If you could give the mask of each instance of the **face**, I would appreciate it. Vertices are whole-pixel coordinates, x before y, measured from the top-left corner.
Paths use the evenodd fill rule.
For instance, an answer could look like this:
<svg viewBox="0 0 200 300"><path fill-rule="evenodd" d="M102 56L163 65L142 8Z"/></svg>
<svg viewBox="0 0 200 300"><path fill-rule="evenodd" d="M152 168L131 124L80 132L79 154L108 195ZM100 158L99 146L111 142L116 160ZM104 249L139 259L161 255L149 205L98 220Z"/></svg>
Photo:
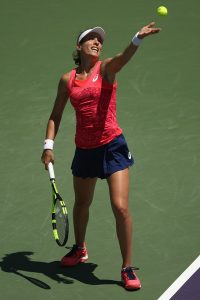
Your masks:
<svg viewBox="0 0 200 300"><path fill-rule="evenodd" d="M93 32L91 33L90 33L82 39L80 44L77 47L78 50L88 55L91 55L95 57L99 57L102 49L103 42L99 34Z"/></svg>

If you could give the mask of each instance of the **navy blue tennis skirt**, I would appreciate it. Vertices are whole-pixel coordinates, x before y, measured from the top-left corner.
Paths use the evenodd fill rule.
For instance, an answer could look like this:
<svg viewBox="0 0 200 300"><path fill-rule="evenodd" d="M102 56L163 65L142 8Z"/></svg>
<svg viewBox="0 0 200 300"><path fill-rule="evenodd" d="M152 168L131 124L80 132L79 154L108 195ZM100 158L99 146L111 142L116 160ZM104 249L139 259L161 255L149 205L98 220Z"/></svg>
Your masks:
<svg viewBox="0 0 200 300"><path fill-rule="evenodd" d="M122 133L117 137L107 144L93 149L86 149L76 148L74 156L71 167L73 176L84 178L92 178L97 177L103 179L108 177L112 174L118 171L125 169L133 164L134 160L129 150L125 139Z"/></svg>

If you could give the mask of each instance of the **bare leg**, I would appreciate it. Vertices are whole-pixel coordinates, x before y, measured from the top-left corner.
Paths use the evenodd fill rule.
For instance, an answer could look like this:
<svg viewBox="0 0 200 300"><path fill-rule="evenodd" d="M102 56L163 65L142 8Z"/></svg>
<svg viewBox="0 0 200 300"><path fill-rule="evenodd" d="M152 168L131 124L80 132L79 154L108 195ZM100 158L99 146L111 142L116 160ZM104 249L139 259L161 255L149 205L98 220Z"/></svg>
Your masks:
<svg viewBox="0 0 200 300"><path fill-rule="evenodd" d="M86 230L89 218L89 208L92 202L97 178L88 178L84 179L79 177L74 177L75 202L73 211L74 231L75 237L75 241L77 245L82 246L85 240L85 238Z"/></svg>
<svg viewBox="0 0 200 300"><path fill-rule="evenodd" d="M111 175L107 180L109 187L111 204L116 221L116 229L120 247L123 261L122 268L132 265L131 259L132 253L132 220L128 206L129 190L129 168L117 172Z"/></svg>

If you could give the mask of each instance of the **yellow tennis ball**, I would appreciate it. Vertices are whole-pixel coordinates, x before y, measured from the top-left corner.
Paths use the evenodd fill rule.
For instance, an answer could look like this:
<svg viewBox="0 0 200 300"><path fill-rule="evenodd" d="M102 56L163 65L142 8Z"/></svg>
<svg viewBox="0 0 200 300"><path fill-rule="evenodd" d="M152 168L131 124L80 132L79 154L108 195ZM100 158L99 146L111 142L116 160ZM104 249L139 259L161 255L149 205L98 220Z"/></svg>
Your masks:
<svg viewBox="0 0 200 300"><path fill-rule="evenodd" d="M157 8L157 11L158 15L163 16L167 16L168 12L168 10L165 6L161 6Z"/></svg>

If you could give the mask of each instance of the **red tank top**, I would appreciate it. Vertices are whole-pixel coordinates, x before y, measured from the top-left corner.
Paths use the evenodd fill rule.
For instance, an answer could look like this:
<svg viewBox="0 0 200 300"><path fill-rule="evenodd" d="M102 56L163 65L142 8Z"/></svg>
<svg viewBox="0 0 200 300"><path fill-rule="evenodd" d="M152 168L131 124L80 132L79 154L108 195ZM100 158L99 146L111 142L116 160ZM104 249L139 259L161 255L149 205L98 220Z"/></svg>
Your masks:
<svg viewBox="0 0 200 300"><path fill-rule="evenodd" d="M71 70L70 79L68 85L70 101L76 112L76 128L75 143L77 147L85 149L95 148L110 142L114 138L122 133L122 129L118 125L116 117L116 96L117 82L110 84L103 79L100 73L100 69L101 61L97 62L91 75L85 80L75 80L76 69Z"/></svg>

